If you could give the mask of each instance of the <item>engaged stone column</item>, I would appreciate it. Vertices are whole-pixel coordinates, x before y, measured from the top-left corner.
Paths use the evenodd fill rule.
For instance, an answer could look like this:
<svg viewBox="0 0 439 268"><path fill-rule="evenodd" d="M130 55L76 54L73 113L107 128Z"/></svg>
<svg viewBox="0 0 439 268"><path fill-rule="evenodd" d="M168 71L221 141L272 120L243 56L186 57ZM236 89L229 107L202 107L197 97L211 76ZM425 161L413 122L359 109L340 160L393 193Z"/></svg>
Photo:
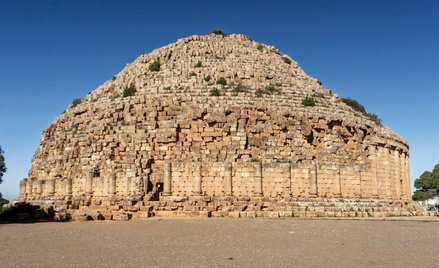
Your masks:
<svg viewBox="0 0 439 268"><path fill-rule="evenodd" d="M42 194L42 180L37 180L35 181L36 185L36 194L39 196L43 195Z"/></svg>
<svg viewBox="0 0 439 268"><path fill-rule="evenodd" d="M171 163L165 163L164 166L164 176L163 187L163 191L162 195L165 196L169 196L172 194L171 187L171 175L172 177L171 170Z"/></svg>
<svg viewBox="0 0 439 268"><path fill-rule="evenodd" d="M260 197L263 196L262 187L262 162L258 162L254 164L254 169L255 173L254 178L254 191L253 195L256 197Z"/></svg>
<svg viewBox="0 0 439 268"><path fill-rule="evenodd" d="M370 154L369 158L371 163L371 194L373 198L377 198L378 196L378 189L377 170L377 155L376 148L375 146L371 146L370 149Z"/></svg>
<svg viewBox="0 0 439 268"><path fill-rule="evenodd" d="M399 159L400 178L401 192L401 199L405 200L406 198L407 192L406 194L407 189L405 177L405 167L404 152L401 152Z"/></svg>
<svg viewBox="0 0 439 268"><path fill-rule="evenodd" d="M283 192L285 196L290 196L292 195L291 178L291 163L284 163L284 177Z"/></svg>
<svg viewBox="0 0 439 268"><path fill-rule="evenodd" d="M48 183L48 196L54 196L55 192L55 179L49 179L45 181Z"/></svg>
<svg viewBox="0 0 439 268"><path fill-rule="evenodd" d="M88 195L92 195L93 193L93 185L94 169L90 170L87 177L86 176L85 190L85 194Z"/></svg>
<svg viewBox="0 0 439 268"><path fill-rule="evenodd" d="M309 170L310 185L310 189L309 194L311 197L316 197L318 194L318 190L317 171L317 165L314 160L313 162L312 160L311 166Z"/></svg>
<svg viewBox="0 0 439 268"><path fill-rule="evenodd" d="M395 178L394 176L395 182L394 181L395 186L395 199L400 199L401 197L400 172L400 167L399 154L398 150L395 149L393 153L394 153L394 161Z"/></svg>
<svg viewBox="0 0 439 268"><path fill-rule="evenodd" d="M202 167L200 162L197 162L195 165L195 169L193 194L196 196L200 196L202 193L202 175L201 171Z"/></svg>
<svg viewBox="0 0 439 268"><path fill-rule="evenodd" d="M73 182L71 178L69 178L65 180L66 186L65 184L66 189L65 187L65 192L67 196L71 196L73 193Z"/></svg>
<svg viewBox="0 0 439 268"><path fill-rule="evenodd" d="M108 194L111 198L112 197L116 195L116 182L117 180L116 173L113 172L109 178L109 183Z"/></svg>
<svg viewBox="0 0 439 268"><path fill-rule="evenodd" d="M341 183L341 171L339 166L333 166L332 168L333 174L334 188L333 186L334 192L334 197L340 197L342 196Z"/></svg>
<svg viewBox="0 0 439 268"><path fill-rule="evenodd" d="M232 196L233 192L232 191L232 163L230 162L226 162L225 167L225 191L224 191L226 196Z"/></svg>
<svg viewBox="0 0 439 268"><path fill-rule="evenodd" d="M25 181L26 185L26 198L30 198L32 194L32 182L30 178L24 180L27 180Z"/></svg>
<svg viewBox="0 0 439 268"><path fill-rule="evenodd" d="M405 180L407 189L406 192L406 197L409 201L411 198L411 187L410 178L409 161L409 157L408 152L405 156Z"/></svg>
<svg viewBox="0 0 439 268"><path fill-rule="evenodd" d="M19 197L21 198L25 198L26 194L26 186L27 180L26 178L22 178L24 179L20 180L19 187Z"/></svg>

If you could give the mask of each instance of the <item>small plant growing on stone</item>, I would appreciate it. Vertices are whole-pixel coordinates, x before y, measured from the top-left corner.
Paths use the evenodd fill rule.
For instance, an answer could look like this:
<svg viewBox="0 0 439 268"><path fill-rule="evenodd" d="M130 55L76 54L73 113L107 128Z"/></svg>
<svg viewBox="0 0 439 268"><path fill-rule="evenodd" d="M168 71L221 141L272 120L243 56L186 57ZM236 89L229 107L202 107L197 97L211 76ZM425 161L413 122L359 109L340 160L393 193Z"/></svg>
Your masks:
<svg viewBox="0 0 439 268"><path fill-rule="evenodd" d="M116 80L116 76L113 76L112 79L112 81L115 81Z"/></svg>
<svg viewBox="0 0 439 268"><path fill-rule="evenodd" d="M283 61L287 64L291 64L292 62L289 58L285 57L282 57Z"/></svg>
<svg viewBox="0 0 439 268"><path fill-rule="evenodd" d="M191 72L190 72L189 76L197 76L197 74L193 71Z"/></svg>
<svg viewBox="0 0 439 268"><path fill-rule="evenodd" d="M221 94L219 90L217 89L213 89L211 90L210 91L210 96L221 96Z"/></svg>
<svg viewBox="0 0 439 268"><path fill-rule="evenodd" d="M276 163L291 163L291 160L289 159L276 159Z"/></svg>
<svg viewBox="0 0 439 268"><path fill-rule="evenodd" d="M224 77L220 77L217 81L216 83L220 85L224 85L223 86L227 85L227 82L225 78Z"/></svg>
<svg viewBox="0 0 439 268"><path fill-rule="evenodd" d="M311 107L315 106L316 102L314 99L314 98L307 96L302 100L302 104L307 107Z"/></svg>
<svg viewBox="0 0 439 268"><path fill-rule="evenodd" d="M265 91L264 90L259 88L260 89L257 89L255 93L256 97L262 97L264 95Z"/></svg>
<svg viewBox="0 0 439 268"><path fill-rule="evenodd" d="M128 86L125 86L123 93L123 97L128 97L133 96L135 95L137 91L135 86L133 82Z"/></svg>
<svg viewBox="0 0 439 268"><path fill-rule="evenodd" d="M246 90L244 86L240 83L234 87L233 88L231 91L232 93L232 95L236 96L239 94L237 93L243 92L247 91Z"/></svg>
<svg viewBox="0 0 439 268"><path fill-rule="evenodd" d="M79 202L73 202L70 206L71 209L79 209Z"/></svg>
<svg viewBox="0 0 439 268"><path fill-rule="evenodd" d="M203 65L201 61L198 61L194 66L195 68L199 68L203 67Z"/></svg>
<svg viewBox="0 0 439 268"><path fill-rule="evenodd" d="M211 34L220 35L224 37L228 35L222 30L218 29L215 29L207 33L208 35Z"/></svg>
<svg viewBox="0 0 439 268"><path fill-rule="evenodd" d="M155 61L149 65L149 70L152 72L156 72L160 71L161 64L159 60L157 60Z"/></svg>
<svg viewBox="0 0 439 268"><path fill-rule="evenodd" d="M262 44L258 44L257 47L257 51L258 49L261 53L263 51L264 47Z"/></svg>
<svg viewBox="0 0 439 268"><path fill-rule="evenodd" d="M266 85L265 92L268 94L272 94L280 92L280 89L273 85L268 85L267 87Z"/></svg>
<svg viewBox="0 0 439 268"><path fill-rule="evenodd" d="M258 162L259 162L261 161L257 158L251 157L253 158L250 158L249 162L255 162L253 163Z"/></svg>
<svg viewBox="0 0 439 268"><path fill-rule="evenodd" d="M71 106L71 108L73 108L80 104L82 101L82 99L78 98L77 98L73 100Z"/></svg>
<svg viewBox="0 0 439 268"><path fill-rule="evenodd" d="M322 82L318 80L317 79L317 83L321 86L322 86Z"/></svg>
<svg viewBox="0 0 439 268"><path fill-rule="evenodd" d="M209 75L205 77L204 76L204 81L209 82L211 80L211 76Z"/></svg>

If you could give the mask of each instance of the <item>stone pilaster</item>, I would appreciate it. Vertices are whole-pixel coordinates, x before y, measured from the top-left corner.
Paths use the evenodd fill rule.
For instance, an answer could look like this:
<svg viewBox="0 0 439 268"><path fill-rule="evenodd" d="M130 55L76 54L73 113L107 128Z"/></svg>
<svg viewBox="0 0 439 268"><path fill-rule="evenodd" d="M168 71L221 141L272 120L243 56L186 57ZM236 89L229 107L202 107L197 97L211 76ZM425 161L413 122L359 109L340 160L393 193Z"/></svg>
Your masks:
<svg viewBox="0 0 439 268"><path fill-rule="evenodd" d="M116 189L117 177L115 172L114 172L110 175L109 179L108 196L113 197L116 195Z"/></svg>
<svg viewBox="0 0 439 268"><path fill-rule="evenodd" d="M94 169L91 169L87 175L85 183L85 194L89 196L91 196L93 193L93 185Z"/></svg>
<svg viewBox="0 0 439 268"><path fill-rule="evenodd" d="M54 196L55 194L55 181L56 179L54 178L52 179L48 179L45 181L48 185L47 184L48 190L48 196Z"/></svg>
<svg viewBox="0 0 439 268"><path fill-rule="evenodd" d="M66 180L65 178L65 192L67 196L72 196L73 194L73 180L71 178L67 178Z"/></svg>
<svg viewBox="0 0 439 268"><path fill-rule="evenodd" d="M333 166L332 169L334 171L333 174L334 174L333 181L334 184L333 185L334 197L342 197L341 183L341 179L340 168L339 166Z"/></svg>
<svg viewBox="0 0 439 268"><path fill-rule="evenodd" d="M42 191L43 193L42 188L43 184L42 180L35 180L36 188L36 196L37 194L38 198L41 198L42 196Z"/></svg>
<svg viewBox="0 0 439 268"><path fill-rule="evenodd" d="M409 159L408 152L405 156L405 178L407 190L406 189L407 193L406 197L409 201L411 198L411 189L410 174L409 163Z"/></svg>
<svg viewBox="0 0 439 268"><path fill-rule="evenodd" d="M314 160L311 162L311 166L309 168L309 180L310 184L309 195L311 197L316 197L318 194L318 188L317 169L317 164Z"/></svg>
<svg viewBox="0 0 439 268"><path fill-rule="evenodd" d="M195 196L199 196L202 195L202 167L201 162L197 162L196 164L195 162L195 171L194 178L193 193Z"/></svg>
<svg viewBox="0 0 439 268"><path fill-rule="evenodd" d="M400 167L399 154L398 150L395 149L393 152L394 162L393 160L394 165L395 175L394 179L395 189L395 193L394 198L396 199L400 199L401 197L401 185L400 181L401 181Z"/></svg>
<svg viewBox="0 0 439 268"><path fill-rule="evenodd" d="M257 162L255 163L254 164L254 190L253 195L257 197L259 197L263 196L262 187L262 162Z"/></svg>
<svg viewBox="0 0 439 268"><path fill-rule="evenodd" d="M376 147L377 146L373 145L369 147L370 154L369 156L371 167L370 178L371 176L371 192L372 198L378 198L378 182L377 167L378 163Z"/></svg>
<svg viewBox="0 0 439 268"><path fill-rule="evenodd" d="M26 188L27 180L26 178L22 178L24 179L20 180L19 187L19 197L20 199L24 199L26 196Z"/></svg>
<svg viewBox="0 0 439 268"><path fill-rule="evenodd" d="M284 173L283 192L284 196L290 196L292 195L291 176L291 163L284 163L283 165Z"/></svg>
<svg viewBox="0 0 439 268"><path fill-rule="evenodd" d="M227 196L232 196L233 192L232 187L232 163L230 162L226 162L225 165L225 189L224 194Z"/></svg>
<svg viewBox="0 0 439 268"><path fill-rule="evenodd" d="M171 183L172 183L171 163L165 163L164 166L164 174L163 187L163 191L162 195L165 196L170 196L172 193L172 187Z"/></svg>

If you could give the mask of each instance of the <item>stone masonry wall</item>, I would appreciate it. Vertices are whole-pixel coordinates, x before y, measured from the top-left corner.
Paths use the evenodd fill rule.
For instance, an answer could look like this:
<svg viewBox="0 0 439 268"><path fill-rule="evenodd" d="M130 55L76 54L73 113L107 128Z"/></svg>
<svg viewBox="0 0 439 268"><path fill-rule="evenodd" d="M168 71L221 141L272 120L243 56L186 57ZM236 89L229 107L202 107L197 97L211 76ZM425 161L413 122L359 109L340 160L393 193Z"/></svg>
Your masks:
<svg viewBox="0 0 439 268"><path fill-rule="evenodd" d="M337 95L322 86L318 80L310 77L288 56L283 54L273 47L258 43L242 35L221 36L210 35L189 37L139 57L111 79L83 98L79 105L70 107L54 121L43 133L39 147L34 155L28 177L20 182L20 200L63 200L68 203L77 200L89 205L109 206L118 200L125 202L157 202L166 197L265 198L279 201L287 198L343 198L401 200L410 200L409 157L408 145L401 137L343 103ZM134 97L121 97L123 89L132 84L138 89ZM302 100L306 97L312 97L317 101L314 107L303 106ZM161 61L160 70L152 71L148 68L155 61ZM226 80L226 85L215 83L221 77Z"/></svg>

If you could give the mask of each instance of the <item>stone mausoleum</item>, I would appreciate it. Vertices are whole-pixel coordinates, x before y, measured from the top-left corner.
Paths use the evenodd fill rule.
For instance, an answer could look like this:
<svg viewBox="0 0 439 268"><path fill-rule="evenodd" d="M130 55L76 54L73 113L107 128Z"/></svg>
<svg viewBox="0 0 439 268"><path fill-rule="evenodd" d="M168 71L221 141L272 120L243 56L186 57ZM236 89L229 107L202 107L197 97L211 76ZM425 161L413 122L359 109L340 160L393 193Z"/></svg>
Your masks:
<svg viewBox="0 0 439 268"><path fill-rule="evenodd" d="M28 178L21 180L19 199L54 207L59 211L79 211L93 217L99 214L102 218L131 217L146 217L156 215L263 217L303 216L350 217L413 215L417 211L410 201L409 154L407 142L368 114L354 109L316 79L309 76L288 56L271 46L256 42L242 35L209 34L205 36L192 36L142 55L105 83L72 105L48 126L43 133L40 144L33 158Z"/></svg>

